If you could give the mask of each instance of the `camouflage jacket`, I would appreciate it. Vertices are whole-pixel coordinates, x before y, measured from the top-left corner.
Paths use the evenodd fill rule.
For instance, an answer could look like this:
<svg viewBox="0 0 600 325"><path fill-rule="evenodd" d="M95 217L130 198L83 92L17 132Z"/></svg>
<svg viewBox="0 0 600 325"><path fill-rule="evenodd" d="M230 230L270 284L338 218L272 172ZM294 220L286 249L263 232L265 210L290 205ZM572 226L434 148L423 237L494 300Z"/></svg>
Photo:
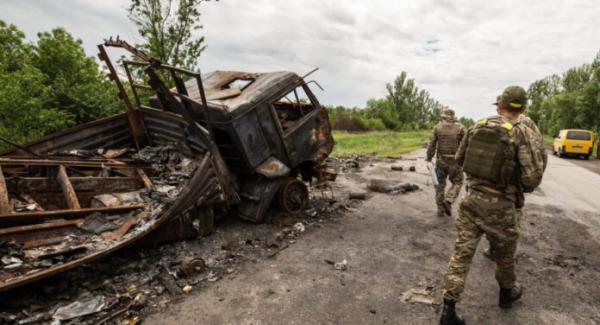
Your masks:
<svg viewBox="0 0 600 325"><path fill-rule="evenodd" d="M463 125L457 122L453 122L441 121L433 128L431 139L428 145L427 152L427 160L431 160L435 153L438 159L453 158L455 154L466 131Z"/></svg>
<svg viewBox="0 0 600 325"><path fill-rule="evenodd" d="M493 192L505 195L517 201L523 201L523 192L531 192L540 184L544 168L544 163L540 153L535 147L537 145L534 140L536 136L533 130L518 121L514 121L498 115L482 120L500 124L508 122L512 125L509 135L509 140L514 152L512 156L515 161L517 168L515 172L515 181L504 188L497 188L496 185L486 180L475 178L467 174L467 184L468 188L480 190L486 192ZM469 129L456 154L456 160L461 167L464 162L467 149L474 130L477 124Z"/></svg>

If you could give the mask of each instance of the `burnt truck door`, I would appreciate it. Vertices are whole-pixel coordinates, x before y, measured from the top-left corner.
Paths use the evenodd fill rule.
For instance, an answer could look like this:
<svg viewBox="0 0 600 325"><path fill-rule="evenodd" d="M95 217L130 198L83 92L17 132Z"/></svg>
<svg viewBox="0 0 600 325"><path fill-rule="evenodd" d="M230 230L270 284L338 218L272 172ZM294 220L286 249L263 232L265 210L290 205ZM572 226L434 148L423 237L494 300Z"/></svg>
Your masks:
<svg viewBox="0 0 600 325"><path fill-rule="evenodd" d="M305 161L312 161L319 148L319 139L318 135L319 127L319 104L307 85L302 84L295 87L283 96L272 102L271 107L281 130L286 151L292 168Z"/></svg>

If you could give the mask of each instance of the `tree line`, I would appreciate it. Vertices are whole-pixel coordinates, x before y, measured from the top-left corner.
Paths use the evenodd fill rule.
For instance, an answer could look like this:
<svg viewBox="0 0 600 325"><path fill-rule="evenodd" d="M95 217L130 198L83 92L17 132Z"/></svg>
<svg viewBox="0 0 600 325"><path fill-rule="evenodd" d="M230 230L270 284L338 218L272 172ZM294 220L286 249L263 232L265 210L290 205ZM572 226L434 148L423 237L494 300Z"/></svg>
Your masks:
<svg viewBox="0 0 600 325"><path fill-rule="evenodd" d="M106 69L99 65L94 57L86 55L81 40L75 38L63 28L55 28L48 32L39 32L35 42L28 42L23 31L16 26L0 19L0 137L15 143L23 143L74 125L91 121L124 111L124 106L117 96L116 87L108 78ZM129 18L136 26L143 42L135 45L163 62L193 70L197 68L198 58L204 49L204 38L194 34L201 29L199 4L210 0L131 0L127 13ZM9 144L0 140L0 149L7 148Z"/></svg>
<svg viewBox="0 0 600 325"><path fill-rule="evenodd" d="M119 112L122 108L112 84L104 75L93 57L86 56L80 42L62 28L40 33L36 42L26 42L24 33L15 26L0 20L0 122L0 136L15 142L21 143L76 124L90 121ZM0 147L6 147L7 143L1 143Z"/></svg>
<svg viewBox="0 0 600 325"><path fill-rule="evenodd" d="M403 71L393 82L386 85L387 95L381 98L369 99L364 108L348 108L341 106L333 106L327 107L333 128L338 130L355 131L386 130L393 130L398 131L427 129L431 128L440 121L443 105L431 96L427 90L419 89L416 85L414 79L409 79L407 73ZM473 124L472 119L462 117L458 120L467 127Z"/></svg>
<svg viewBox="0 0 600 325"><path fill-rule="evenodd" d="M530 103L528 114L538 125L543 134L556 135L559 130L567 128L578 128L592 130L596 132L600 132L600 51L591 63L571 68L561 74L554 74L534 82L529 86L528 93Z"/></svg>

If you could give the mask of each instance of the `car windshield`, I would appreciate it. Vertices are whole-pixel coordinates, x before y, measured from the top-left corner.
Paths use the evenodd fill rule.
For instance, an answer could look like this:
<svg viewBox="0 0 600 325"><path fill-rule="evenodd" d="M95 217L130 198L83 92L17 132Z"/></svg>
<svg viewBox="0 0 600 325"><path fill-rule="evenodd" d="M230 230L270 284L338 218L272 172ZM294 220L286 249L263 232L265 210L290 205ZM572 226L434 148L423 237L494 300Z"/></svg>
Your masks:
<svg viewBox="0 0 600 325"><path fill-rule="evenodd" d="M574 140L591 140L591 136L590 132L580 131L569 131L567 134L567 139Z"/></svg>

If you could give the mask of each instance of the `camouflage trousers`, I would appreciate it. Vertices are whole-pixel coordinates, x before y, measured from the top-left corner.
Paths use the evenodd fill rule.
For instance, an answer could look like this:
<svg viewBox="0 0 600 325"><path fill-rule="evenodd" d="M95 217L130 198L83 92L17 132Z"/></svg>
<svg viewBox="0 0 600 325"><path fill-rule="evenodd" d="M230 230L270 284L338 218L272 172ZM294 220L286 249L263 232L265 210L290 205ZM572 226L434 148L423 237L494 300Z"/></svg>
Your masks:
<svg viewBox="0 0 600 325"><path fill-rule="evenodd" d="M436 188L436 202L438 207L442 206L445 199L451 203L454 203L460 192L463 182L463 175L462 168L452 159L438 159L436 167L437 167L437 171L439 184ZM449 179L452 184L447 192L445 191L447 179Z"/></svg>
<svg viewBox="0 0 600 325"><path fill-rule="evenodd" d="M444 279L444 298L457 301L464 288L467 275L481 236L485 234L495 252L496 272L495 276L500 288L512 288L515 284L516 279L515 270L515 255L519 233L519 215L513 201L502 197L498 197L475 191L469 191L461 202L458 215L454 221L458 232L458 237L455 242L454 251L449 263Z"/></svg>

